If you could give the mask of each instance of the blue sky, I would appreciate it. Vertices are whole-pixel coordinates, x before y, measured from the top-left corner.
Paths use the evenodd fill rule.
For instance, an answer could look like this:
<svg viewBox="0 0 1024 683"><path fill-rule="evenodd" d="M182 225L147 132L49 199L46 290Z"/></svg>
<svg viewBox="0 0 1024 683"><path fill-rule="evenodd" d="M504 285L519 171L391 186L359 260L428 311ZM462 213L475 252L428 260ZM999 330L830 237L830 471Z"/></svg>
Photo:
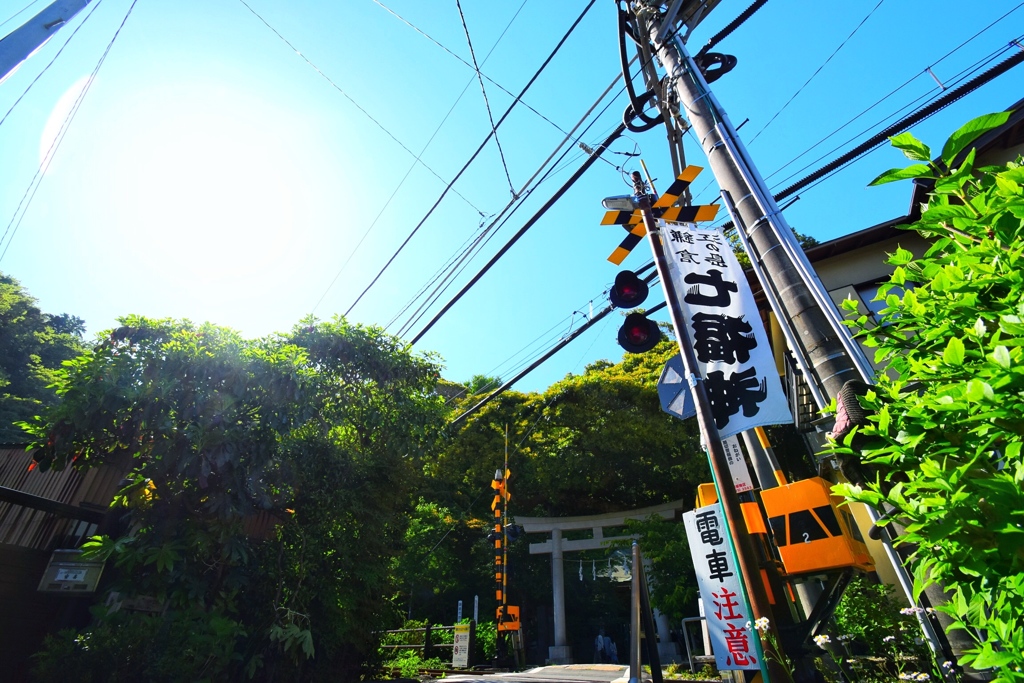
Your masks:
<svg viewBox="0 0 1024 683"><path fill-rule="evenodd" d="M0 269L20 280L48 312L80 315L93 335L128 313L207 320L256 336L287 329L310 311L323 318L345 311L423 216L491 129L474 71L372 0L245 2L303 55L298 55L239 0L138 0L62 139L26 211L22 199L76 97L133 1L95 0L0 88L0 118L23 95L0 129L0 234L11 224ZM737 56L739 66L712 86L735 125L749 118L740 133L768 184L778 190L877 131L898 109L940 94L926 67L947 84L1024 34L1024 11L1015 0L978 3L896 0L825 3L773 0L716 49ZM454 381L479 373L511 376L524 348L539 349L598 309L618 268L605 261L623 233L600 225L602 197L628 192L621 173L637 168L637 157L611 153L595 165L415 347L439 353ZM497 132L513 187L520 189L618 74L615 2L598 0L533 87L511 114ZM501 212L512 196L500 155L492 140L350 317L361 323L387 324L480 227L482 219ZM588 3L582 1L462 0L462 9L483 74L517 94ZM910 186L865 187L873 176L902 162L901 154L884 147L804 193L785 214L794 228L824 241L906 213ZM1024 67L1020 66L913 129L935 148L962 122L1016 102L1024 92ZM518 389L539 389L599 358L619 358L612 315L519 383ZM471 60L457 5L447 2L381 1L465 61ZM440 299L442 304L508 239L584 160L578 147L530 196ZM671 175L663 129L620 139L613 152L639 153L663 187ZM586 122L582 141L594 146L616 126L626 102L618 86ZM694 51L749 4L724 0L689 39ZM0 0L1 35L44 7L42 0L18 15L28 0ZM908 80L909 84L780 174L777 170ZM498 119L513 100L485 80L493 116ZM862 26L766 129L761 130L863 20ZM705 164L697 144L687 139L687 162ZM637 267L650 259L640 248L623 265ZM949 52L1010 11L1008 16L949 56ZM79 25L79 31L49 69L47 65ZM700 191L711 179L707 170L693 185ZM708 202L717 190L712 183L698 199Z"/></svg>

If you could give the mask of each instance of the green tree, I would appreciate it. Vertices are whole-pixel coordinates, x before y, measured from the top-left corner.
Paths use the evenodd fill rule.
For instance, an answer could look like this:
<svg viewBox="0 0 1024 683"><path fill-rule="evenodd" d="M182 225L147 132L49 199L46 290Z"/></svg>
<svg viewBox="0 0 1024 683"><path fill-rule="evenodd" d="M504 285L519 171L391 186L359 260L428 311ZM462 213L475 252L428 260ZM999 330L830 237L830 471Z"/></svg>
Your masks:
<svg viewBox="0 0 1024 683"><path fill-rule="evenodd" d="M56 392L50 388L63 361L73 358L85 349L81 339L85 326L81 319L67 314L49 315L39 310L36 300L27 294L17 280L0 273L0 443L13 444L24 443L28 437L13 423L26 420L37 414L42 408L56 403Z"/></svg>
<svg viewBox="0 0 1024 683"><path fill-rule="evenodd" d="M915 164L883 173L873 184L913 178L935 184L919 222L910 227L935 241L921 259L900 248L889 259L895 270L878 295L886 306L876 327L866 314L852 321L885 369L861 403L870 414L870 425L853 431L831 451L847 458L858 454L870 476L865 486L845 485L837 489L851 499L894 511L894 519L906 529L898 541L915 548L910 560L918 593L931 583L941 583L953 598L940 608L976 639L977 645L961 662L982 669L997 666L1001 681L1024 681L1024 418L1024 167L1020 163L975 169L975 150L963 154L979 135L1004 123L1009 114L992 114L971 121L948 138L938 161L931 161L931 149L907 132L891 139Z"/></svg>
<svg viewBox="0 0 1024 683"><path fill-rule="evenodd" d="M495 377L479 374L475 374L468 381L464 383L470 396L486 393L493 391L502 385L502 381L500 377Z"/></svg>
<svg viewBox="0 0 1024 683"><path fill-rule="evenodd" d="M601 361L588 366L582 375L569 375L541 394L505 392L472 417L452 436L435 461L427 464L427 475L442 504L458 509L468 509L503 461L507 427L514 509L521 514L578 515L630 509L694 496L696 484L708 480L707 466L694 423L681 421L661 410L656 385L665 361L677 352L673 342L666 340L648 354L627 354L619 364Z"/></svg>
<svg viewBox="0 0 1024 683"><path fill-rule="evenodd" d="M375 648L373 631L385 624L393 590L389 563L401 546L417 462L440 428L442 400L434 392L439 370L430 359L413 356L404 344L375 328L308 320L290 333L249 342L224 327L131 317L90 352L68 363L57 388L63 400L30 426L38 442L37 459L43 467L88 467L127 458L130 484L114 503L128 507L128 522L120 532L94 540L89 549L116 567L114 587L124 595L152 596L167 607L161 616L100 612L95 626L51 644L48 653L61 653L67 670L84 672L77 680L224 680L248 675L263 679L343 680L352 677ZM122 634L154 634L136 642L127 650Z"/></svg>

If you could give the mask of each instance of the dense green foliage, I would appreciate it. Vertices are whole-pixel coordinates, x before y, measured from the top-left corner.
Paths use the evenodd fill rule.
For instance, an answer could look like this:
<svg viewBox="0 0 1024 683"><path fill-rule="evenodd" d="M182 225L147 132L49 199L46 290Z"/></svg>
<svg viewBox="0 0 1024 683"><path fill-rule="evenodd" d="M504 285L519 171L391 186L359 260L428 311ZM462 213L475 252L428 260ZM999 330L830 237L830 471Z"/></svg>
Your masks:
<svg viewBox="0 0 1024 683"><path fill-rule="evenodd" d="M696 484L707 479L706 457L700 449L696 426L662 412L655 387L663 365L676 351L673 341L665 341L648 354L626 355L618 365L603 360L588 366L583 374L566 376L542 394L504 393L466 421L426 471L437 501L454 508L466 510L502 463L507 426L515 508L518 513L568 516L624 510L694 497ZM453 408L457 411L476 402L471 398Z"/></svg>
<svg viewBox="0 0 1024 683"><path fill-rule="evenodd" d="M1024 330L1024 166L1016 162L1002 167L974 168L975 150L962 154L979 135L1007 121L1004 113L974 119L951 136L941 152L941 163L931 161L931 150L908 133L891 141L917 164L883 173L874 183L914 177L935 184L920 221L911 227L935 242L921 259L901 249L890 257L896 271L878 293L886 304L877 327L863 314L853 322L886 370L861 403L871 412L871 424L848 436L832 450L844 457L858 453L870 479L865 486L845 485L838 489L850 498L895 511L895 519L905 530L898 541L916 547L911 558L917 592L937 581L954 597L942 608L975 638L978 646L962 661L979 668L997 667L1002 681L1024 681Z"/></svg>
<svg viewBox="0 0 1024 683"><path fill-rule="evenodd" d="M0 273L0 444L24 444L29 438L13 423L29 419L45 407L53 405L56 400L56 393L51 387L62 362L76 356L84 350L81 337L84 331L84 324L81 319L67 314L51 315L41 312L34 299L27 294L16 280Z"/></svg>
<svg viewBox="0 0 1024 683"><path fill-rule="evenodd" d="M113 588L125 596L149 596L165 607L160 615L98 609L96 623L80 635L68 634L52 642L40 661L41 675L60 657L65 676L42 680L68 680L67 671L82 673L76 680L222 680L255 676L257 680L343 680L351 677L376 649L373 631L387 625L392 586L389 563L401 546L417 462L440 428L442 400L434 394L438 368L383 332L338 322L298 325L290 335L248 341L221 327L129 317L92 351L69 363L57 383L62 402L30 426L40 445L35 456L43 467L126 462L129 485L114 503L128 508L123 527L93 541L89 550L115 567ZM149 634L139 640L118 634Z"/></svg>

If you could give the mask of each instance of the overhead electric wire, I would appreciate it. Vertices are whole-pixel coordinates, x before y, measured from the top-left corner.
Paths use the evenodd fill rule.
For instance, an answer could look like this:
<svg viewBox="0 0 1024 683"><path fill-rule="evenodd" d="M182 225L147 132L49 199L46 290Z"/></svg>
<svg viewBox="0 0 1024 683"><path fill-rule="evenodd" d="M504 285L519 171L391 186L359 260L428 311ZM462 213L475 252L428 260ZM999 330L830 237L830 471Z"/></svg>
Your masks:
<svg viewBox="0 0 1024 683"><path fill-rule="evenodd" d="M304 60L312 69L332 86L375 125L440 181L444 183L445 179L424 162L421 157L414 152L381 123L314 63L244 0L238 0L245 7L296 54ZM484 213L468 199L456 191L453 192L480 214Z"/></svg>
<svg viewBox="0 0 1024 683"><path fill-rule="evenodd" d="M836 152L860 137L882 126L886 126L888 121L917 105L922 101L949 91L933 88L926 93L916 98L855 135L814 159L776 183L777 186L785 183L804 172L830 155ZM1003 47L961 71L948 81L952 89L956 86L1001 55L1007 52L1009 48Z"/></svg>
<svg viewBox="0 0 1024 683"><path fill-rule="evenodd" d="M495 142L507 180L511 194L515 197L515 190L512 183L505 157L495 125L494 120L480 68L476 58L470 34L460 0L456 0L456 4L467 41L475 73L480 86L484 103Z"/></svg>
<svg viewBox="0 0 1024 683"><path fill-rule="evenodd" d="M588 118L619 80L618 75L580 118L571 131L555 147L522 188L479 236L470 247L463 251L458 263L453 265L442 281L404 324L397 335L402 336L421 320L426 311L447 289L454 280L468 265L469 259L482 249L507 222L522 205L533 191L559 170L557 162L531 187L537 177ZM398 315L402 315L425 290L434 285L443 278L435 276ZM607 110L614 101L614 97L576 139L577 142ZM570 146L562 152L562 159L575 148Z"/></svg>
<svg viewBox="0 0 1024 683"><path fill-rule="evenodd" d="M32 88L49 69L60 56L68 45L74 38L78 32L86 23L102 2L102 0L97 0L89 12L75 28L64 43L61 46L47 65L37 74L0 120L1 127L13 111Z"/></svg>
<svg viewBox="0 0 1024 683"><path fill-rule="evenodd" d="M343 315L348 316L354 308L365 295L375 284L437 208L448 192L465 172L490 140L494 133L493 129L446 187L431 207L371 281L356 298ZM540 76L592 7L597 0L590 1L521 91L519 95L508 108L496 124L495 129L500 126L513 110L522 97Z"/></svg>
<svg viewBox="0 0 1024 683"><path fill-rule="evenodd" d="M753 137L747 145L751 145L760 135L788 106L800 93L810 83L847 43L882 4L886 0L879 0L878 2L861 21L850 34L815 71L797 90L775 114L770 119Z"/></svg>
<svg viewBox="0 0 1024 683"><path fill-rule="evenodd" d="M901 119L857 146L788 187L773 195L775 201L780 201L802 190L815 186L832 174L882 145L891 137L905 131L914 125L926 119L1017 65L1024 63L1024 51L1018 51L1002 62L958 87L947 91L942 96L908 116ZM723 230L729 230L734 226L731 220L721 225Z"/></svg>
<svg viewBox="0 0 1024 683"><path fill-rule="evenodd" d="M1014 67L1024 62L1024 51L1019 51L1012 56L985 72L956 88L948 91L941 97L909 116L893 124L838 158L775 195L776 199L783 199L806 187L816 180L842 167L884 143L888 138L905 131L911 126L924 120L981 86Z"/></svg>
<svg viewBox="0 0 1024 683"><path fill-rule="evenodd" d="M612 134L596 148L594 152L588 159L524 225L484 266L427 324L412 340L413 345L463 296L547 211L590 167L609 145L625 131L625 124L619 124Z"/></svg>
<svg viewBox="0 0 1024 683"><path fill-rule="evenodd" d="M901 85L897 87L839 127L809 147L785 164L766 176L765 181L769 180L786 168L832 137L913 82L924 75L928 69L934 68L1014 12L1024 6L1024 1L999 17L932 63L923 71L915 74ZM891 117L911 105L906 105L888 116ZM821 156L810 164L818 162L822 157ZM830 154L837 150L833 149L825 155ZM848 140L842 144L847 144L852 140ZM957 78L959 75L954 77L954 83Z"/></svg>
<svg viewBox="0 0 1024 683"><path fill-rule="evenodd" d="M624 120L609 136L603 143L593 150L586 161L573 175L506 243L482 268L427 324L412 340L413 345L473 286L550 208L582 175L601 155L614 140L621 136L626 129L627 125Z"/></svg>
<svg viewBox="0 0 1024 683"><path fill-rule="evenodd" d="M374 0L375 3L414 30L419 33L466 66L472 70L473 66L460 56L389 7L378 0ZM497 87L503 92L543 120L564 134L566 131L553 121L523 100L517 98L514 94L499 83L485 74L482 74L483 78ZM522 10L528 0L524 0L507 26L506 31L511 24ZM504 30L499 39L504 36Z"/></svg>
<svg viewBox="0 0 1024 683"><path fill-rule="evenodd" d="M858 114L809 147L785 164L764 178L768 180L824 142L926 73L927 69L914 74L911 78L863 110ZM933 89L903 105L880 120L807 164L780 182L785 182L871 130L904 111L923 99L937 93ZM1021 2L932 63L928 69L941 63L1014 12L1024 7L1024 2ZM1001 53L1006 51L1006 47L1001 47L954 76L950 83L956 83L977 69L979 64L990 62ZM693 196L700 197L714 182L713 177Z"/></svg>
<svg viewBox="0 0 1024 683"><path fill-rule="evenodd" d="M367 229L363 231L359 239L310 312L315 312L338 280L362 245L371 233L386 210L403 186L415 168L418 161L414 160L387 200L382 206ZM424 154L443 127L473 82L472 77L464 87L421 150L420 155ZM518 16L519 11L517 11L493 44L482 62L486 63L513 23ZM390 9L378 2L377 4L394 14ZM396 14L394 15L400 19L402 18Z"/></svg>
<svg viewBox="0 0 1024 683"><path fill-rule="evenodd" d="M104 50L81 90L63 122L18 205L12 218L0 239L0 244L10 235L0 255L0 262L4 258L29 208L50 164L94 82L100 70L138 1L133 0L120 24Z"/></svg>
<svg viewBox="0 0 1024 683"><path fill-rule="evenodd" d="M0 22L0 27L2 27L11 21L31 7L39 2L41 0L31 0L29 3L2 22Z"/></svg>
<svg viewBox="0 0 1024 683"><path fill-rule="evenodd" d="M480 409L489 402L507 390L526 375L585 332L617 308L613 305L609 305L594 316L570 335L560 342L530 365L485 398L449 422L449 426L455 425ZM667 303L663 302L646 310L646 313L651 314L666 307Z"/></svg>

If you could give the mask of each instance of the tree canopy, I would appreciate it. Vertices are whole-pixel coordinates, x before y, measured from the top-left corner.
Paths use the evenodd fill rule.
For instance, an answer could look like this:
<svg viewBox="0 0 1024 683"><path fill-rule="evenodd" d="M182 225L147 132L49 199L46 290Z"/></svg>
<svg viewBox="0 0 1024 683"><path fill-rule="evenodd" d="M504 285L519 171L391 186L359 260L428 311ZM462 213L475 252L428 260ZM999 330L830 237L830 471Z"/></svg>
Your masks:
<svg viewBox="0 0 1024 683"><path fill-rule="evenodd" d="M431 359L412 355L403 343L379 331L338 320L329 323L305 322L289 333L252 341L214 325L130 317L89 352L69 363L57 384L62 401L32 425L40 465L86 467L127 458L128 486L114 504L128 508L124 525L92 543L89 550L116 566L114 588L124 596L148 596L165 606L163 614L101 613L85 641L76 636L48 650L74 660L83 680L221 680L247 674L266 681L290 671L309 681L351 676L374 648L373 628L385 625L391 595L390 564L402 541L417 463L440 429L442 399L434 393L439 369ZM126 631L150 636L137 642L114 635ZM135 642L135 652L124 652L125 642Z"/></svg>
<svg viewBox="0 0 1024 683"><path fill-rule="evenodd" d="M27 294L17 280L0 273L0 444L23 444L28 438L14 423L26 420L34 416L44 407L53 405L57 395L51 387L63 361L73 358L84 350L82 339L84 324L81 319L67 314L51 315L44 313L38 308L36 300Z"/></svg>

